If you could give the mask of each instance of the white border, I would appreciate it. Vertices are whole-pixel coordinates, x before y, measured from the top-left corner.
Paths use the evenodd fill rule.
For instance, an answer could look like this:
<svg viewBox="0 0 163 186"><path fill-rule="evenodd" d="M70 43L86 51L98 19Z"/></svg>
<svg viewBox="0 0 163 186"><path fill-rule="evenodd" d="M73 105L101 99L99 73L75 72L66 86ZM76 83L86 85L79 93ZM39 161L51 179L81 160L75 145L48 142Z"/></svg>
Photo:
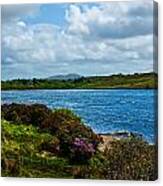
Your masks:
<svg viewBox="0 0 163 186"><path fill-rule="evenodd" d="M163 26L161 21L160 20L163 20L163 1L161 0L156 0L158 3L159 11L159 102L159 119L159 131L158 129L159 135L159 178L157 181L151 182L131 181L114 181L106 180L108 181L90 180L75 180L55 179L37 179L17 178L0 178L0 185L11 186L9 185L16 186L25 186L30 184L32 186L37 186L37 185L41 186L45 185L52 186L50 185L65 186L77 186L75 185L81 186L85 185L85 186L89 185L90 186L95 186L104 185L102 186L111 185L123 186L130 185L147 185L145 184L154 185L163 185L163 114L160 113L163 109L163 97L162 99L163 91L163 84L161 84L161 80L163 80L163 68L162 59L163 61L162 54L163 54L162 49L163 39L161 35ZM8 4L29 3L50 3L71 2L82 2L109 1L107 0L56 0L0 0L0 4ZM113 1L119 1L117 0L110 0ZM129 0L127 1L131 1L133 0ZM141 0L136 0L139 1Z"/></svg>

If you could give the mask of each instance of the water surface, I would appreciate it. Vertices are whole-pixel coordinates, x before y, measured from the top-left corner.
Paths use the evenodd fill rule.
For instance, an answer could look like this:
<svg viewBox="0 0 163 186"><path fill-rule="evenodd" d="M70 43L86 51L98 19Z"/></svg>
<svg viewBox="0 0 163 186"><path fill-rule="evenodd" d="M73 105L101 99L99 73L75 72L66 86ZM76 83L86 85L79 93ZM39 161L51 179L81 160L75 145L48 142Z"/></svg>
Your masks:
<svg viewBox="0 0 163 186"><path fill-rule="evenodd" d="M76 113L82 117L85 123L91 127L95 132L102 133L124 130L138 133L143 135L145 139L150 142L154 142L155 138L156 123L155 118L155 100L156 90L141 90L137 89L133 90L123 89L112 89L108 90L38 90L6 91L2 91L2 103L10 103L14 102L19 103L41 103L46 105L51 108L67 108L71 109Z"/></svg>

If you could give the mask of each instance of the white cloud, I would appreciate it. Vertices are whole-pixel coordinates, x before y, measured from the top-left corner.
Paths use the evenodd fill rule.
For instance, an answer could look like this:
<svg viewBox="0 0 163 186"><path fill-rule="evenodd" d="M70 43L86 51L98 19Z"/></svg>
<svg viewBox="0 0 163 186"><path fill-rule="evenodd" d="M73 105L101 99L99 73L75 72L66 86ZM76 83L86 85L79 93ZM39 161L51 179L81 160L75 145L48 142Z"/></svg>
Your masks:
<svg viewBox="0 0 163 186"><path fill-rule="evenodd" d="M90 8L84 9L77 5L71 5L69 9L66 13L66 18L69 23L68 31L73 34L77 34L81 33L85 36L90 36L95 38L98 37L106 39L107 38L122 38L135 36L140 35L145 35L153 33L153 1L143 1L141 2L114 2L104 3L94 6Z"/></svg>
<svg viewBox="0 0 163 186"><path fill-rule="evenodd" d="M3 20L5 20L2 24L2 75L5 76L16 77L16 73L18 73L20 77L47 76L54 74L75 72L86 75L101 74L126 73L149 71L152 71L153 65L153 34L151 30L153 26L152 19L152 3L138 3L132 4L128 3L106 3L93 6L90 7L85 5L84 8L76 4L74 5L70 5L66 12L66 17L67 23L65 29L53 24L45 23L30 24L23 19L24 15L33 15L38 9L38 8L31 6L26 9L22 7L21 11L17 8L12 6L8 8L2 6ZM3 13L5 9L7 12Z"/></svg>

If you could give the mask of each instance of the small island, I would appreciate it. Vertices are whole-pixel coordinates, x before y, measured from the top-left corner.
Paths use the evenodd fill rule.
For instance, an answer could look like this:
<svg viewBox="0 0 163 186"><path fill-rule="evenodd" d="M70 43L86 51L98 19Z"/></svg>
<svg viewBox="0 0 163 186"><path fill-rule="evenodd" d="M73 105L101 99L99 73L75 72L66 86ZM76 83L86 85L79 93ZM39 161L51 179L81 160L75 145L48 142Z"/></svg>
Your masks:
<svg viewBox="0 0 163 186"><path fill-rule="evenodd" d="M57 178L76 178L97 179L126 180L157 180L157 165L156 161L157 153L157 146L154 144L150 144L141 137L131 133L127 135L123 133L117 134L97 134L83 122L81 118L68 109L56 109L52 110L44 105L40 104L26 105L28 104L2 104L2 176L16 177Z"/></svg>

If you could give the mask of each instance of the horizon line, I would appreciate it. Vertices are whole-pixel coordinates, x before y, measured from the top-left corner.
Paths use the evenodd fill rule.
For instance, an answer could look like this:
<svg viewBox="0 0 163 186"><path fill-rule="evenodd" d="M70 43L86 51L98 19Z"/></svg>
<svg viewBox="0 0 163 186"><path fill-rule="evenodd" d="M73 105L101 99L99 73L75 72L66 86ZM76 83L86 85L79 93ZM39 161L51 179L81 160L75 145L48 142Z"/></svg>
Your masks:
<svg viewBox="0 0 163 186"><path fill-rule="evenodd" d="M158 76L158 72L150 71L148 72L140 72L126 73L122 73L110 74L106 75L108 74L99 75L95 74L96 75L83 75L76 73L59 74L53 75L47 77L41 78L42 77L38 78L40 77L25 78L20 78L6 79L2 79L1 77L1 83L2 81L6 81L21 80L31 80L35 79L40 80L44 80L54 76L54 77L57 76L64 76L73 75L77 75L81 76L78 78L82 78L97 77L108 77L121 75L124 76L130 75L134 75L139 74L137 75L144 74L152 74L150 73L157 74ZM56 80L54 79L48 79L51 80ZM59 80L58 78L57 80Z"/></svg>

